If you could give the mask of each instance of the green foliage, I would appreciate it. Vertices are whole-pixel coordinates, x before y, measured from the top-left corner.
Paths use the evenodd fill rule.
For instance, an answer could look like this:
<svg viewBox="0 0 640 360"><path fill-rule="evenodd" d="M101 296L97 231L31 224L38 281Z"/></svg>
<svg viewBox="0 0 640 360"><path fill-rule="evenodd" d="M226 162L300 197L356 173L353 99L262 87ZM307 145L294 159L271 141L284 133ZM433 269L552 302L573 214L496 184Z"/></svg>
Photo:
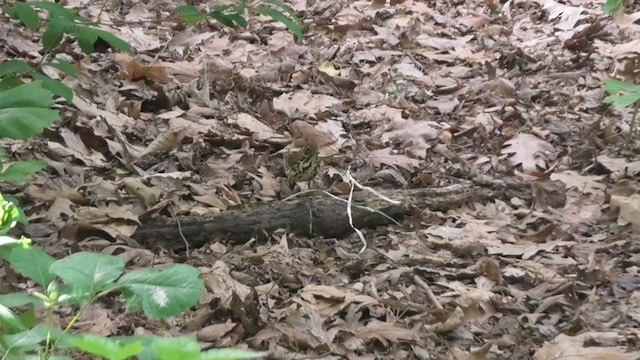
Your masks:
<svg viewBox="0 0 640 360"><path fill-rule="evenodd" d="M167 338L144 336L105 337L87 333L70 334L72 327L91 302L108 294L119 292L131 311L142 309L147 316L161 318L174 316L196 304L204 290L204 285L196 268L181 264L171 264L160 270L146 269L125 272L125 261L122 257L86 252L75 253L57 261L40 249L31 247L28 239L13 239L8 236L0 236L0 255L14 270L38 284L42 290L31 295L17 293L0 295L0 359L72 359L56 354L62 349L70 348L105 359L120 360L132 358L155 360L184 359L188 360L223 359L246 359L259 357L266 354L240 350L224 349L201 352L197 339L190 337ZM41 307L49 310L47 314L51 317L54 309L71 305L80 308L65 329L40 324L34 308ZM5 234L18 223L20 211L12 202L4 200L0 193L0 233ZM44 320L48 324L54 323L50 318Z"/></svg>
<svg viewBox="0 0 640 360"><path fill-rule="evenodd" d="M55 85L54 81L48 78L44 80L37 80L27 84L20 84L14 87L9 86L5 91L0 90L0 138L8 138L20 140L25 140L35 135L42 133L43 129L51 125L59 119L58 111L51 108L53 103L51 90L46 88L46 84ZM46 165L39 161L32 160L15 162L7 166L5 162L7 154L3 151L0 155L0 180L18 182L23 182L32 174L43 169ZM14 60L0 64L0 74L12 74L25 68L26 64Z"/></svg>
<svg viewBox="0 0 640 360"><path fill-rule="evenodd" d="M610 15L614 14L622 7L624 0L606 0L605 4L603 6L603 10L606 14Z"/></svg>
<svg viewBox="0 0 640 360"><path fill-rule="evenodd" d="M114 35L98 28L96 24L89 19L78 15L77 10L67 8L55 2L45 1L17 2L13 5L4 6L1 10L34 32L42 26L37 10L45 11L47 15L41 40L45 54L42 62L33 67L23 61L15 59L6 61L0 64L0 138L8 138L24 140L39 134L59 118L57 111L51 109L52 95L63 98L68 102L73 101L73 90L58 80L52 79L41 72L43 67L52 67L69 76L75 76L73 65L64 59L57 58L49 59L50 54L61 44L66 35L75 38L81 50L87 55L95 51L95 46L100 40L116 50L132 53L132 49L126 42ZM202 13L192 6L180 6L175 11L183 18L186 23L192 25L209 18L213 19L226 26L246 28L248 24L244 14L248 10L269 17L283 24L300 39L303 35L301 22L291 10L281 0L261 0L256 3L248 4L242 0L233 6L215 5L212 11ZM0 181L24 182L31 175L45 168L45 164L35 160L16 162L4 167L7 155L4 151L0 151ZM27 84L21 79L25 76L35 80Z"/></svg>
<svg viewBox="0 0 640 360"><path fill-rule="evenodd" d="M618 107L626 107L632 105L636 105L640 100L640 85L636 85L612 79L604 80L603 88L609 95L602 101L605 103L612 104Z"/></svg>
<svg viewBox="0 0 640 360"><path fill-rule="evenodd" d="M242 28L246 28L248 24L244 15L247 10L266 16L270 17L274 20L281 23L286 26L289 30L295 34L297 39L303 38L303 24L291 9L279 0L261 0L256 3L248 4L244 0L240 0L236 5L216 5L210 12L201 12L194 7L189 5L179 6L175 10L183 19L189 25L193 25L209 18L213 19L226 26L234 28L238 26Z"/></svg>
<svg viewBox="0 0 640 360"><path fill-rule="evenodd" d="M20 215L18 209L13 202L6 201L0 193L0 235L7 234L12 228L16 226L18 219Z"/></svg>
<svg viewBox="0 0 640 360"><path fill-rule="evenodd" d="M81 49L86 54L91 54L94 50L95 43L100 39L110 45L113 49L131 53L132 49L127 43L108 32L99 29L96 24L89 19L78 15L76 10L66 8L54 2L41 1L39 2L19 2L12 6L6 6L2 9L12 18L18 20L28 28L35 32L39 26L39 20L37 12L33 9L41 9L46 11L48 16L46 24L47 26L42 37L42 44L46 52L50 52L58 46L66 35L72 35L76 38Z"/></svg>
<svg viewBox="0 0 640 360"><path fill-rule="evenodd" d="M636 85L612 79L604 80L603 88L609 95L603 99L603 103L611 104L618 107L624 107L633 106L634 110L631 121L629 134L624 144L624 148L628 148L635 134L636 121L638 113L640 109L640 85Z"/></svg>

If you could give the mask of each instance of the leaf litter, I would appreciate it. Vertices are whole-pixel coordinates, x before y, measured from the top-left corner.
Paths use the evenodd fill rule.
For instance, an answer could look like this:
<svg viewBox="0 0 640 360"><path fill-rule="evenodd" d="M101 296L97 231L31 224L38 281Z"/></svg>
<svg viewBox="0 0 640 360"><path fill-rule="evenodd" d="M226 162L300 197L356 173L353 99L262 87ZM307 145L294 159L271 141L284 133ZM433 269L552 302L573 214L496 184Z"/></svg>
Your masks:
<svg viewBox="0 0 640 360"><path fill-rule="evenodd" d="M134 57L98 52L76 63L77 78L63 80L75 90L73 106L62 106L64 121L39 140L6 144L17 157L42 159L51 167L24 187L14 189L31 221L26 231L54 256L78 248L124 256L132 267L184 261L199 267L207 289L197 308L163 324L96 303L75 328L107 335L132 334L195 335L204 347L246 347L270 351L272 358L365 359L635 359L640 358L639 263L638 143L625 153L618 152L629 130L630 112L602 106L601 82L611 75L638 82L640 11L635 3L611 19L603 17L600 2L575 1L441 2L289 1L309 30L301 43L281 25L253 16L247 30L224 28L212 22L181 30L150 20L171 18L172 4L162 1L114 3L67 1L85 16L124 26L103 26L130 43L138 51ZM307 239L284 231L271 234L271 242L230 245L220 238L186 256L159 249L141 249L131 242L117 242L118 235L130 236L147 219L216 215L235 205L278 200L287 196L282 159L272 154L296 147L299 137L318 145L323 163L315 187L330 188L329 180L342 180L348 167L362 183L381 188L448 185L460 170L513 179L532 188L533 202L515 198L439 211L420 209L400 226L367 230L368 250L358 256L359 239ZM0 58L40 61L31 34L3 20L0 25L3 46ZM79 48L70 44L60 56L78 59ZM71 315L61 312L59 321L66 323Z"/></svg>

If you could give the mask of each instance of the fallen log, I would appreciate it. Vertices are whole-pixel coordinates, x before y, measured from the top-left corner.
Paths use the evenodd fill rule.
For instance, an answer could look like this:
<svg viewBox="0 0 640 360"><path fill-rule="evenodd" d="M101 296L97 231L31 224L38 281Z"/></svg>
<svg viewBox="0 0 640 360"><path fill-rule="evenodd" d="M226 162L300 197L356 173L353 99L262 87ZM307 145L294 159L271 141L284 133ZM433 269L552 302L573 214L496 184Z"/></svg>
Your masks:
<svg viewBox="0 0 640 360"><path fill-rule="evenodd" d="M131 238L147 248L185 249L185 239L191 248L197 248L215 240L220 240L232 243L242 243L254 238L265 241L275 230L285 229L298 235L311 237L320 236L327 238L341 238L353 232L348 220L346 199L333 198L321 193L320 197L302 198L291 201L274 201L258 206L239 208L211 218L184 218L162 223L158 222L149 222L142 225ZM358 228L369 228L388 225L395 221L399 221L416 210L420 211L426 208L436 211L450 210L474 202L482 202L494 199L507 200L516 196L525 201L531 200L530 184L525 183L484 178L443 187L378 191L383 195L400 203L398 205L392 204L367 191L356 192L353 199L352 216L354 226Z"/></svg>

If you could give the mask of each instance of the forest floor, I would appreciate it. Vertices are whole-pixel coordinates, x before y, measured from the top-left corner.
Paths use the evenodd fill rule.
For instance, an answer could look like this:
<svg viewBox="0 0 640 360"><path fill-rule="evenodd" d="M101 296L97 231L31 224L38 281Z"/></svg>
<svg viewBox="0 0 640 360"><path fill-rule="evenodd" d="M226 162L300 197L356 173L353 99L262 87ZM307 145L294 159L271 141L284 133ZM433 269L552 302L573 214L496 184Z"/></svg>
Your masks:
<svg viewBox="0 0 640 360"><path fill-rule="evenodd" d="M173 1L99 1L69 0L65 3L132 45L134 55L105 50L85 57L71 40L57 55L76 63L77 77L62 80L74 90L73 106L60 103L63 120L36 140L11 146L15 157L36 157L51 166L15 192L30 220L27 233L56 258L80 250L126 256L129 268L183 262L199 267L207 289L197 307L177 318L159 322L129 313L107 301L94 303L75 328L104 335L153 334L166 336L195 335L205 348L237 347L268 351L273 359L640 359L640 156L637 132L627 148L632 110L604 105L603 81L612 78L640 83L640 4L636 2L616 16L604 16L601 1L574 0L493 1L397 1L297 0L287 2L305 24L305 35L299 42L282 24L251 14L248 29L230 29L211 20L192 27L178 26ZM119 235L133 236L141 221L157 218L212 216L242 204L282 200L293 192L287 181L280 152L297 138L318 143L322 167L311 187L338 193L348 191L346 169L363 184L379 190L447 186L460 180L451 174L481 174L517 182L531 188L533 201L500 199L439 211L420 209L399 225L363 230L369 247L360 255L361 242L356 234L343 239L309 239L283 230L272 234L272 241L232 245L219 238L187 255L162 249L139 249L117 241ZM6 19L0 21L0 60L16 58L38 63L39 36ZM66 325L70 316L61 312L57 319ZM195 6L206 10L209 2L196 2ZM48 75L62 79L62 74L50 69Z"/></svg>

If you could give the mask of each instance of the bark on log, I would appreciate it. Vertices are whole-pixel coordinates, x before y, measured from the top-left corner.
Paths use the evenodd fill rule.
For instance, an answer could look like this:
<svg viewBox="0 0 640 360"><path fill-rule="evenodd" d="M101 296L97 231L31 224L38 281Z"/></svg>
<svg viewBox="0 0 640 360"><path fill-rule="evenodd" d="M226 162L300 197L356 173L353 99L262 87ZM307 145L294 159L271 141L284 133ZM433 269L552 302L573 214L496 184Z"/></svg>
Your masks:
<svg viewBox="0 0 640 360"><path fill-rule="evenodd" d="M185 247L185 239L193 249L215 240L221 240L234 243L243 243L254 237L260 240L267 239L272 232L278 229L286 229L299 235L310 236L322 236L326 238L340 238L353 232L347 217L347 203L322 194L320 198L304 198L288 202L270 202L261 206L230 211L212 218L189 218L167 223L148 223L141 225L132 238L146 248L160 247L177 250ZM398 221L416 209L421 210L427 208L437 211L453 209L474 201L485 201L496 198L505 199L516 197L526 201L531 199L530 185L522 183L496 180L491 178L479 178L474 180L444 187L380 191L386 197L399 201L400 205L393 205L366 191L359 192L354 197L354 204L377 210L385 215L355 206L351 207L354 225L358 228L367 228L388 225L394 222L388 218Z"/></svg>

